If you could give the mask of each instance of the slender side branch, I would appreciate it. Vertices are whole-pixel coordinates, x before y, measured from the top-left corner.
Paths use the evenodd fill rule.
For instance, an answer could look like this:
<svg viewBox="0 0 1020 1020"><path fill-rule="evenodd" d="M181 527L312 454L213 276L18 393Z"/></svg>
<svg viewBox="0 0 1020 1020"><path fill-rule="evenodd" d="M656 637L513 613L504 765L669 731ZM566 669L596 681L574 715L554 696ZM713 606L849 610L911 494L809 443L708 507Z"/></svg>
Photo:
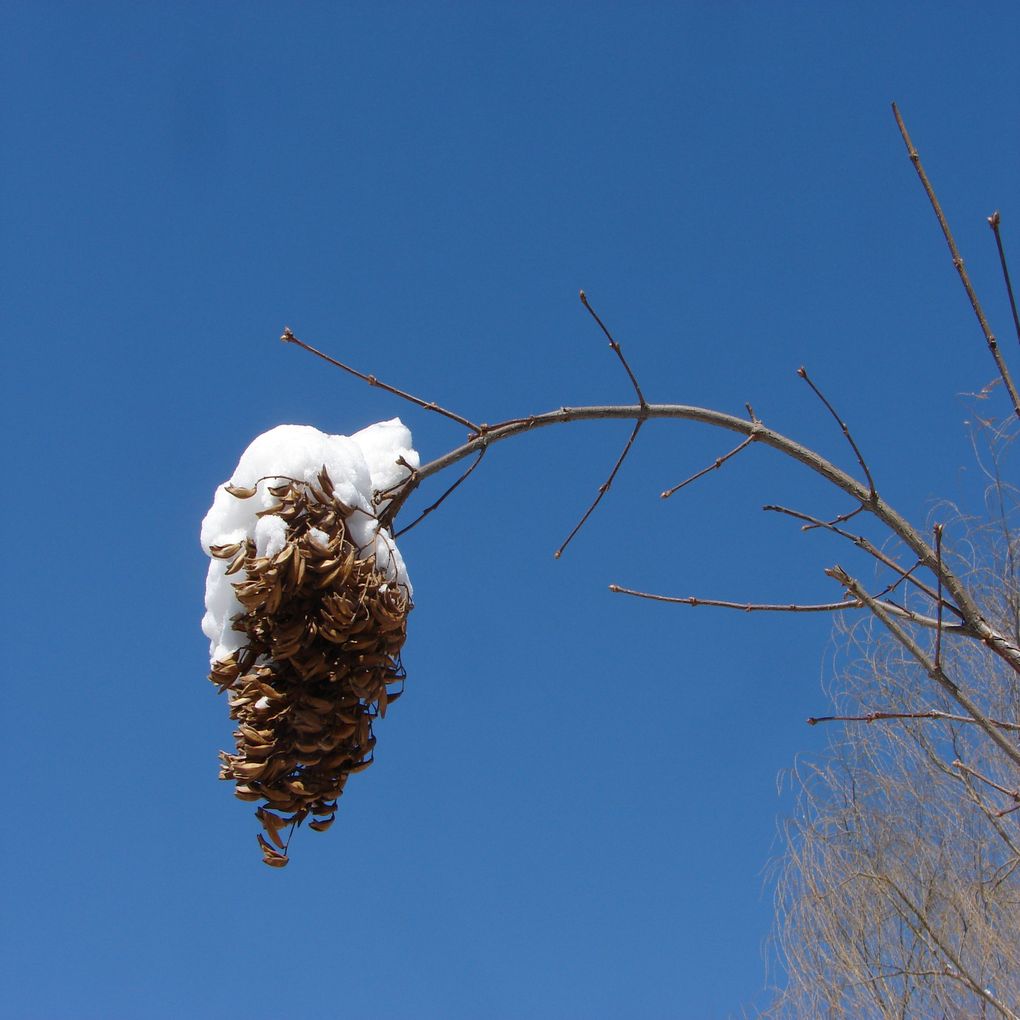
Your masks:
<svg viewBox="0 0 1020 1020"><path fill-rule="evenodd" d="M554 557L558 559L581 528L594 511L599 503L611 486L614 479L644 423L644 419L639 417L624 448L611 471L606 481L601 485L593 502L555 553Z"/></svg>
<svg viewBox="0 0 1020 1020"><path fill-rule="evenodd" d="M616 354L628 375L637 395L641 407L647 407L647 403L634 374L622 353L620 345L613 337L596 312L590 304L584 291L580 290L579 295L581 301L607 338L610 346Z"/></svg>
<svg viewBox="0 0 1020 1020"><path fill-rule="evenodd" d="M600 487L594 500L559 548L554 552L554 557L558 559L594 511L610 487L623 462L628 454L644 422L648 406L634 374L625 358L619 345L589 302L585 293L582 289L578 294L582 303L609 341L609 345L616 354L628 375L638 397L640 412L634 428L623 450L612 469L607 479Z"/></svg>
<svg viewBox="0 0 1020 1020"><path fill-rule="evenodd" d="M829 411L839 426L845 438L851 447L868 481L871 500L877 499L877 492L873 478L859 448L853 438L847 425L817 386L809 377L806 370L802 365L797 372L798 376L804 380ZM841 519L848 520L848 516Z"/></svg>
<svg viewBox="0 0 1020 1020"><path fill-rule="evenodd" d="M403 535L416 526L439 507L476 469L486 453L487 446L482 446L477 457L468 468L440 497L423 511L409 524L395 532L393 536L395 539ZM382 519L384 523L389 523L384 514Z"/></svg>
<svg viewBox="0 0 1020 1020"><path fill-rule="evenodd" d="M719 468L727 461L748 447L755 439L753 432L734 448L727 453L717 458L712 464L690 476L671 488L662 492L659 496L663 499L669 498L682 488Z"/></svg>
<svg viewBox="0 0 1020 1020"><path fill-rule="evenodd" d="M865 604L873 612L892 634L911 654L933 680L937 683L974 719L977 724L1015 764L1020 765L1020 747L1010 743L972 700L966 692L950 679L942 668L936 666L910 634L894 621L887 607L870 596L856 580L852 578L841 567L836 566L825 572L840 582L849 593Z"/></svg>
<svg viewBox="0 0 1020 1020"><path fill-rule="evenodd" d="M408 401L426 410L432 411L450 419L466 427L475 434L484 433L484 429L465 418L440 406L434 402L429 402L383 382L372 375L363 373L337 360L297 338L289 327L285 327L280 339L284 342L300 347L330 364L366 382L371 386L379 388Z"/></svg>
<svg viewBox="0 0 1020 1020"><path fill-rule="evenodd" d="M734 609L746 612L764 611L781 612L830 612L853 608L861 608L861 603L856 600L848 600L840 602L823 604L776 604L744 603L698 598L693 596L685 597L668 596L634 590L615 584L608 585L610 592L623 594L654 601L695 606L705 606Z"/></svg>
<svg viewBox="0 0 1020 1020"><path fill-rule="evenodd" d="M959 759L955 759L952 763L953 766L966 772L993 788L1020 803L1020 790L1011 790L999 784L979 771L968 765Z"/></svg>
<svg viewBox="0 0 1020 1020"><path fill-rule="evenodd" d="M850 521L859 514L865 511L867 507L865 504L861 504L853 510L838 515L829 521L820 521L816 524L812 524L805 526L802 530L807 532L816 528L826 528Z"/></svg>
<svg viewBox="0 0 1020 1020"><path fill-rule="evenodd" d="M927 719L940 720L966 724L976 724L976 720L971 717L935 710L921 712L898 712L876 711L857 716L846 716L836 715L817 717L810 717L805 721L812 726L822 723L842 721L843 722L861 722L870 724L877 721L911 719ZM1020 732L1020 725L990 718L992 725L1005 730Z"/></svg>
<svg viewBox="0 0 1020 1020"><path fill-rule="evenodd" d="M932 186L925 172L917 150L911 140L897 105L893 102L892 110L910 158L932 206L950 251L953 263L961 280L986 340L987 345L1009 394L1015 412L1020 418L1020 396L1004 361L996 339L987 321L985 314L971 282L945 216Z"/></svg>
<svg viewBox="0 0 1020 1020"><path fill-rule="evenodd" d="M763 611L778 612L836 612L845 610L865 608L864 604L856 599L820 604L782 603L778 604L756 603L740 603L731 601L707 599L691 596L685 597L669 596L627 588L614 583L609 585L609 591L654 601L695 606L706 606L732 609L747 612ZM934 629L937 625L936 619L920 615L904 607L888 601L878 601L892 615L918 625ZM945 629L955 634L974 636L962 623ZM902 577L875 596L870 596L877 601L902 581Z"/></svg>
<svg viewBox="0 0 1020 1020"><path fill-rule="evenodd" d="M1000 234L1001 215L997 209L988 219L989 224L994 234L1003 275L1018 341L1020 341L1020 320L1012 286L1006 258Z"/></svg>
<svg viewBox="0 0 1020 1020"><path fill-rule="evenodd" d="M1012 862L1006 862L996 869L999 875L993 883L993 888L1010 876L1013 870L1020 866L1020 847L1013 840L1010 833L1002 825L1000 821L1001 817L982 798L971 777L967 773L953 770L940 762L939 767L943 773L960 781L964 787L970 800L990 822L997 835L1013 854Z"/></svg>
<svg viewBox="0 0 1020 1020"><path fill-rule="evenodd" d="M934 536L937 566L936 572L938 588L936 604L937 621L935 647L934 664L936 669L941 669L941 656L942 616L943 602L941 592L942 579L941 575L942 561L942 541L943 527L940 523L934 526Z"/></svg>
<svg viewBox="0 0 1020 1020"><path fill-rule="evenodd" d="M941 597L937 591L902 568L898 563L862 535L856 535L837 527L831 522L827 522L802 512L779 505L767 504L761 508L765 511L777 512L808 523L802 530L806 531L815 528L824 528L846 539L886 566L900 574L927 596L937 603ZM962 613L956 607L942 599L944 607L962 619Z"/></svg>

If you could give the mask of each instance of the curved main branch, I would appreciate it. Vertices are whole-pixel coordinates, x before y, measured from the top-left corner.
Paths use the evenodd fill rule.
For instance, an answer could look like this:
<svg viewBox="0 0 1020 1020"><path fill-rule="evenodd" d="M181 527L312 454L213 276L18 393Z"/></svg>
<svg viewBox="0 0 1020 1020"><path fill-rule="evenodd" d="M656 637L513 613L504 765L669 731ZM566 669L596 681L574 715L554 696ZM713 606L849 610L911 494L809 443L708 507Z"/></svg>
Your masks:
<svg viewBox="0 0 1020 1020"><path fill-rule="evenodd" d="M384 515L390 524L406 499L426 479L498 442L545 427L581 421L670 419L697 422L742 435L771 448L802 464L848 495L879 520L914 552L922 564L938 577L977 638L1020 673L1020 647L987 623L967 589L917 530L871 488L814 451L756 420L752 421L711 409L679 404L640 404L566 407L481 428L480 432L461 445L417 469L396 492Z"/></svg>

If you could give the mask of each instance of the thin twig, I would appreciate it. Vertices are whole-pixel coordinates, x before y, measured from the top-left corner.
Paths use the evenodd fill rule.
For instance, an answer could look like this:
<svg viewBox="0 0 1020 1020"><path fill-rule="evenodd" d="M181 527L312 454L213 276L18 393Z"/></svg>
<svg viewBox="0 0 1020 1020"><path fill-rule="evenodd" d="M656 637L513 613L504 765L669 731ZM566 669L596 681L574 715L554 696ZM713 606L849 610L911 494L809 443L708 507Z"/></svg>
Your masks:
<svg viewBox="0 0 1020 1020"><path fill-rule="evenodd" d="M976 720L967 716L958 715L937 710L931 710L922 712L893 712L877 711L857 716L835 716L810 717L805 721L810 725L838 721L871 723L884 720L915 719L931 719L948 721L967 724L976 724ZM993 719L989 719L992 725L1002 729L1020 732L1020 725Z"/></svg>
<svg viewBox="0 0 1020 1020"><path fill-rule="evenodd" d="M1014 384L970 279L934 190L924 170L917 150L911 140L897 106L894 102L892 108L897 124L911 160L935 213L950 251L952 259L979 323L996 366L1010 396L1015 413L1020 417L1020 396Z"/></svg>
<svg viewBox="0 0 1020 1020"><path fill-rule="evenodd" d="M845 422L839 415L829 401L810 378L805 368L801 366L797 371L798 376L804 380L833 416L854 453L868 481L871 499L873 501L878 497L875 484L869 469Z"/></svg>
<svg viewBox="0 0 1020 1020"><path fill-rule="evenodd" d="M989 779L986 775L982 775L977 769L965 764L958 758L953 761L953 768L958 768L970 773L974 778L986 783L993 789L998 789L1000 794L1004 794L1008 797L1012 797L1014 801L1020 801L1020 789L1007 789L1006 786L1002 786L993 779Z"/></svg>
<svg viewBox="0 0 1020 1020"><path fill-rule="evenodd" d="M848 540L886 566L901 574L923 593L934 601L938 601L940 596L937 591L915 577L909 572L904 572L902 566L862 535L857 535L836 527L832 522L826 522L805 513L779 505L763 505L763 510L781 513L809 523L802 529L806 531L815 528L824 528ZM942 599L944 607L962 619L964 615L956 607Z"/></svg>
<svg viewBox="0 0 1020 1020"><path fill-rule="evenodd" d="M409 524L394 533L393 538L395 539L407 533L441 505L470 475L478 467L488 448L487 446L482 446L477 457L463 474L433 503Z"/></svg>
<svg viewBox="0 0 1020 1020"><path fill-rule="evenodd" d="M866 504L861 503L853 510L840 514L828 521L820 521L815 524L809 524L802 528L803 531L810 531L816 528L829 528L839 524L848 522L866 509Z"/></svg>
<svg viewBox="0 0 1020 1020"><path fill-rule="evenodd" d="M600 487L594 500L577 524L554 554L555 558L559 559L566 548L593 512L610 487L614 479L629 451L645 420L642 416L637 421L625 446L606 480Z"/></svg>
<svg viewBox="0 0 1020 1020"><path fill-rule="evenodd" d="M606 480L600 487L594 500L559 548L554 553L554 558L559 559L567 547L594 511L611 486L615 477L632 446L646 418L649 407L634 374L624 356L619 344L613 337L597 313L590 304L584 291L580 290L579 296L582 303L609 341L609 345L616 354L628 375L639 400L639 412L636 423L620 455Z"/></svg>
<svg viewBox="0 0 1020 1020"><path fill-rule="evenodd" d="M611 592L634 596L640 598L656 601L694 606L706 606L732 609L747 612L765 611L776 612L830 612L853 608L861 608L861 603L855 599L835 603L817 604L778 604L740 603L722 600L705 599L692 596L686 597L667 596L630 589L616 584L608 585Z"/></svg>
<svg viewBox="0 0 1020 1020"><path fill-rule="evenodd" d="M339 361L306 343L295 336L289 327L285 327L280 339L284 342L296 345L332 365L366 382L371 386L379 388L408 401L426 410L432 411L459 423L479 436L486 430L465 418L440 406L434 402L429 402L381 381L373 375L365 374Z"/></svg>
<svg viewBox="0 0 1020 1020"><path fill-rule="evenodd" d="M689 484L699 479L714 470L719 468L728 460L749 446L755 439L753 432L733 449L727 453L717 458L712 464L690 476L670 489L663 491L660 495L662 499L668 498Z"/></svg>
<svg viewBox="0 0 1020 1020"><path fill-rule="evenodd" d="M997 209L988 219L989 224L994 234L1001 266L1018 340L1020 342L1020 320L1012 286L1006 258L1000 234L1001 215Z"/></svg>
<svg viewBox="0 0 1020 1020"><path fill-rule="evenodd" d="M807 604L789 603L775 604L738 602L690 597L667 596L628 588L615 584L609 584L609 591L655 601L693 606L705 606L732 609L747 612L765 611L770 612L832 612L864 608L864 603L856 599L822 604ZM908 577L909 571L871 598L877 601L890 614L915 624L934 629L937 625L937 620L916 613L894 602L880 600ZM974 637L969 627L962 624L946 628L951 633Z"/></svg>
<svg viewBox="0 0 1020 1020"><path fill-rule="evenodd" d="M934 538L937 567L936 571L937 587L936 611L937 623L935 645L934 664L937 669L941 667L941 651L942 617L943 602L942 597L942 539L943 527L940 523L934 526Z"/></svg>
<svg viewBox="0 0 1020 1020"><path fill-rule="evenodd" d="M617 355L627 373L634 388L641 406L646 407L647 403L634 374L622 353L620 345L613 337L599 316L590 304L584 291L582 289L579 293L580 300L599 326L609 341L609 345Z"/></svg>
<svg viewBox="0 0 1020 1020"><path fill-rule="evenodd" d="M890 582L883 591L872 597L879 599L891 593L905 581L910 579L914 571L918 569L921 565L921 561L917 560L906 572L899 568L898 575L894 581ZM904 612L912 612L904 608Z"/></svg>
<svg viewBox="0 0 1020 1020"><path fill-rule="evenodd" d="M1013 854L1017 864L1020 864L1020 847L1014 841L1010 832L1005 830L999 821L1000 816L984 801L974 783L973 779L965 772L955 771L929 752L929 756L936 762L938 768L945 774L962 783L967 792L968 797L989 820L996 833ZM1001 874L1000 878L994 880L992 886L993 890L1004 878L1009 876L1012 869L1006 863L995 870Z"/></svg>

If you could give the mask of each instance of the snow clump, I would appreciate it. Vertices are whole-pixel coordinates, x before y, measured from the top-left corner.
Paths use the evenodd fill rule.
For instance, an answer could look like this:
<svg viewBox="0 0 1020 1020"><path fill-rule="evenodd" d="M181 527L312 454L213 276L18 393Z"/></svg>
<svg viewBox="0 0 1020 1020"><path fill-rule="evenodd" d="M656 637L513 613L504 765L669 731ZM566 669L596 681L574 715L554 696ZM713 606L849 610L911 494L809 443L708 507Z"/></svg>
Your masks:
<svg viewBox="0 0 1020 1020"><path fill-rule="evenodd" d="M389 500L373 503L374 494L388 491L406 479L419 462L409 429L396 418L369 426L351 436L329 435L307 425L281 425L256 437L242 455L230 479L216 490L214 501L201 526L201 545L208 556L211 547L228 546L252 540L260 557L273 557L283 550L287 541L286 521L275 515L257 516L280 502L268 489L290 479L313 485L324 468L332 481L336 498L354 511L346 520L347 533L363 558L374 554L377 571L412 595L404 561L388 530L376 519ZM210 642L210 663L226 659L245 644L246 634L233 628L233 619L245 610L236 597L232 577L227 576L228 561L213 557L208 569L202 630ZM228 485L236 489L256 490L250 498L238 499L227 490ZM328 536L312 528L313 538L327 545Z"/></svg>

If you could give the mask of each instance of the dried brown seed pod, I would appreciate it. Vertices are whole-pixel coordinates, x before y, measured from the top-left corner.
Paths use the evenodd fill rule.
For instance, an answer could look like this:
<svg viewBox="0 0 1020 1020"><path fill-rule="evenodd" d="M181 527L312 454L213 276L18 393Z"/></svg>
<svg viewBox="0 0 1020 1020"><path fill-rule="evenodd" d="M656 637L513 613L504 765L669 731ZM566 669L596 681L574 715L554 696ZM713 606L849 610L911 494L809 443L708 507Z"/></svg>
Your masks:
<svg viewBox="0 0 1020 1020"><path fill-rule="evenodd" d="M282 549L260 557L252 540L211 548L213 556L231 561L228 571L240 575L232 586L242 610L232 624L248 641L240 651L214 663L209 679L229 695L231 718L236 719L235 753L221 753L221 777L233 781L239 799L263 802L255 813L270 840L257 836L266 865L285 867L288 843L279 834L284 827L295 828L311 815L310 828L325 832L335 819L336 803L349 776L372 765L375 741L371 725L401 693L404 674L400 659L411 601L408 591L378 570L373 556L364 556L350 538L347 522L354 511L336 498L333 483L324 467L314 484L291 480L268 489L277 503L258 512L260 518L275 516L284 520L287 535ZM252 498L257 489L229 486L225 489L238 499ZM310 534L313 527L327 537Z"/></svg>

